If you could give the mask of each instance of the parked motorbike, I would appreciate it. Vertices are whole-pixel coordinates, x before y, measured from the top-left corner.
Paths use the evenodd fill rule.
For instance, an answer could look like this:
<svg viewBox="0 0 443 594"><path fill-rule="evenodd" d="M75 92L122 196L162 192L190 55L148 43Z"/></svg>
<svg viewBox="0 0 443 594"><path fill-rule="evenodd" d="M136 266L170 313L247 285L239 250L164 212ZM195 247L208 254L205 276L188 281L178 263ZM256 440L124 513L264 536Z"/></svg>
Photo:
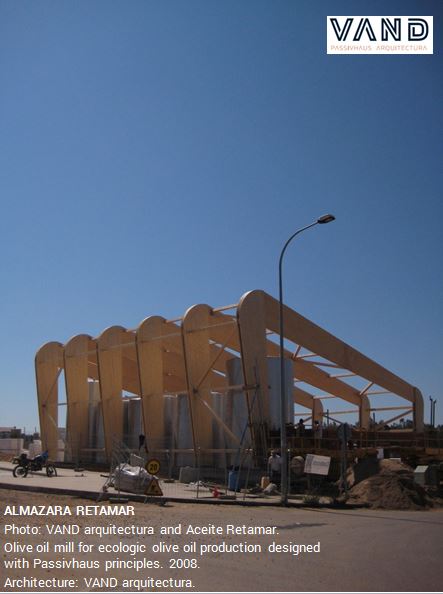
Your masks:
<svg viewBox="0 0 443 594"><path fill-rule="evenodd" d="M28 458L27 454L21 454L17 460L18 464L13 468L13 476L25 478L31 470L33 472L45 470L48 477L57 476L57 471L55 465L48 461L48 452L46 451L32 459Z"/></svg>

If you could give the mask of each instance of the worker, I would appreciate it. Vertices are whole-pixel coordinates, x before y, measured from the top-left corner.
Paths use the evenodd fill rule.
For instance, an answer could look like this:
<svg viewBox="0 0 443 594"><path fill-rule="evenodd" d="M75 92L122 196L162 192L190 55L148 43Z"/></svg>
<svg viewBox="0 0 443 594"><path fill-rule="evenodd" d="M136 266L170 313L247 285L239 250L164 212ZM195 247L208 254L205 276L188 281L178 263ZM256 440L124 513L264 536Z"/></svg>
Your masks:
<svg viewBox="0 0 443 594"><path fill-rule="evenodd" d="M298 423L296 429L296 436L298 439L298 444L300 448L303 448L304 446L305 429L304 420L301 418Z"/></svg>
<svg viewBox="0 0 443 594"><path fill-rule="evenodd" d="M148 457L148 448L145 435L144 434L140 434L138 440L139 438L139 453L138 455L144 459L146 461Z"/></svg>
<svg viewBox="0 0 443 594"><path fill-rule="evenodd" d="M271 482L276 484L280 483L281 475L281 458L274 449L272 450L270 456L268 460L268 472Z"/></svg>
<svg viewBox="0 0 443 594"><path fill-rule="evenodd" d="M313 427L314 445L315 448L321 448L321 444L322 438L323 428L322 423L315 419Z"/></svg>

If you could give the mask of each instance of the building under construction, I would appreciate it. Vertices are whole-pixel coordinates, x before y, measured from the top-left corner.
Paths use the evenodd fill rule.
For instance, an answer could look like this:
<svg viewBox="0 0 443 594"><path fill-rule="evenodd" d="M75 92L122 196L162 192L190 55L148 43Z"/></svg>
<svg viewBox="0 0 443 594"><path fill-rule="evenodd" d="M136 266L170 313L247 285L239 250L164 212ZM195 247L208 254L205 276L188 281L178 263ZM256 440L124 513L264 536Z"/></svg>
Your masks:
<svg viewBox="0 0 443 594"><path fill-rule="evenodd" d="M170 465L179 466L189 462L219 466L232 462L232 454L241 448L264 460L273 434L280 428L279 302L259 289L244 294L237 304L216 308L203 304L191 306L182 317L170 320L157 316L146 317L135 330L113 325L94 338L86 334L78 334L65 343L48 342L37 351L35 362L41 433L44 447L56 460L59 447L59 406L67 406L65 456L73 461L110 461L115 444L124 443L130 448L137 449L139 435L144 433L150 451L161 457L168 451ZM285 377L287 390L288 420L296 422L297 416L322 421L330 402L343 402L344 409L334 411L334 416L353 414L361 433L369 429L376 411L389 411L392 416L387 422L411 416L414 432L423 432L423 399L419 389L285 305L284 309ZM399 397L396 406L377 406L377 399L382 395ZM59 384L64 375L66 402L59 402Z"/></svg>

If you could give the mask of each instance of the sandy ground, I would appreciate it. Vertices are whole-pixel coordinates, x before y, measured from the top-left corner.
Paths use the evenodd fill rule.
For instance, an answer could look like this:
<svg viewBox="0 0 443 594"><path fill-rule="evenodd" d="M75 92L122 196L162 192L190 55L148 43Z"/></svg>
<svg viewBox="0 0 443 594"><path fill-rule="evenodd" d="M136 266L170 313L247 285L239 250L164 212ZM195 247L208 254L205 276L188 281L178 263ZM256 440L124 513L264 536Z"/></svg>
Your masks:
<svg viewBox="0 0 443 594"><path fill-rule="evenodd" d="M19 579L25 577L47 578L51 577L75 579L78 591L125 590L122 579L168 578L192 580L192 588L174 588L178 590L213 591L439 591L443 582L443 567L441 563L443 548L443 511L414 512L346 511L271 508L267 507L250 508L230 507L197 504L169 503L164 507L154 504L133 503L136 512L134 517L20 516L4 516L5 505L68 505L74 512L77 505L94 505L94 502L77 498L2 490L0 494L1 523L0 536L3 562L14 558L30 560L30 569L5 569L2 562L1 587L6 591L16 591L30 588L4 586L6 578ZM189 526L221 526L225 532L227 523L237 526L275 526L275 535L160 535L160 526L179 526L185 529ZM6 552L5 543L14 541L22 545L50 541L50 546L71 541L77 546L78 540L94 545L92 553L64 553ZM182 545L196 541L197 551L201 544L239 543L262 544L262 553L233 552L183 553ZM134 525L152 527L156 534L143 536L111 536L83 535L85 526L107 526L111 524L122 526ZM101 569L32 569L33 557L43 559L70 559L74 556L78 560L100 561ZM157 562L162 567L147 569L116 569L104 573L104 560L144 558ZM297 556L286 552L268 553L267 546L274 541L278 543L320 544L320 552L301 553ZM127 544L146 544L147 552L133 556L123 552L101 553L96 550L100 544L120 546L119 542ZM79 525L80 536L71 536L66 534L48 535L46 525ZM41 536L5 534L5 526L40 526ZM168 568L173 558L195 559L196 568ZM179 552L153 552L151 547L161 541L166 545L179 544ZM118 581L109 585L87 584L83 578L112 577ZM169 587L151 587L141 584L140 590L175 590Z"/></svg>

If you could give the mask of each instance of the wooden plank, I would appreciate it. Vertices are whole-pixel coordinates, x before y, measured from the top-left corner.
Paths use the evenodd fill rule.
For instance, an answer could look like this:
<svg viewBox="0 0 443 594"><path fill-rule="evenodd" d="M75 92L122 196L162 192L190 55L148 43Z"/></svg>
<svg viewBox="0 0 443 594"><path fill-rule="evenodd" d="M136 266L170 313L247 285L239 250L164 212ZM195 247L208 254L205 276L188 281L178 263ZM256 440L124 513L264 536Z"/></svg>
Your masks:
<svg viewBox="0 0 443 594"><path fill-rule="evenodd" d="M424 402L423 397L421 392L418 388L414 387L414 396L413 413L414 427L415 431L420 432L424 432Z"/></svg>
<svg viewBox="0 0 443 594"><path fill-rule="evenodd" d="M65 345L64 348L64 358L65 380L67 403L68 407L67 412L67 439L70 452L73 461L79 463L81 460L81 449L89 447L89 386L88 351L91 340L91 336L84 334L73 336Z"/></svg>
<svg viewBox="0 0 443 594"><path fill-rule="evenodd" d="M246 392L255 451L260 455L266 454L268 434L267 429L270 417L270 403L267 356L267 347L265 313L263 296L261 292L252 291L245 294L240 300L238 310L238 319L243 371L245 384L249 386L258 386L254 392Z"/></svg>
<svg viewBox="0 0 443 594"><path fill-rule="evenodd" d="M96 339L91 338L88 345L87 357L88 359L88 374L90 378L96 380L94 381L99 381L98 368L98 360L97 347L97 343Z"/></svg>
<svg viewBox="0 0 443 594"><path fill-rule="evenodd" d="M209 333L210 339L221 345L223 345L239 353L241 349L237 320L235 317L230 316L211 310L211 316L208 321L210 326Z"/></svg>
<svg viewBox="0 0 443 594"><path fill-rule="evenodd" d="M145 431L148 447L156 447L164 437L164 393L168 391L174 392L181 388L182 384L172 373L168 377L168 358L172 359L173 353L165 353L164 341L162 337L166 334L171 334L171 329L162 316L149 316L138 326L136 343L141 389L141 396ZM172 340L171 347L176 346L176 342Z"/></svg>
<svg viewBox="0 0 443 594"><path fill-rule="evenodd" d="M212 428L212 415L208 409L201 400L212 406L212 400L210 394L210 380L209 375L205 375L210 367L211 360L209 340L210 336L209 327L211 323L211 308L203 303L189 308L184 316L182 325L186 372L189 393L188 394L193 429L194 445L200 463L210 463L206 456L198 454L198 449L211 448L213 435Z"/></svg>
<svg viewBox="0 0 443 594"><path fill-rule="evenodd" d="M137 361L135 361L131 358L126 357L126 350L124 350L122 358L122 389L135 395L140 395L141 390L140 387L140 383L138 367Z"/></svg>
<svg viewBox="0 0 443 594"><path fill-rule="evenodd" d="M361 429L369 430L370 425L370 402L368 396L365 394L361 394L361 403L359 409L359 425Z"/></svg>
<svg viewBox="0 0 443 594"><path fill-rule="evenodd" d="M186 374L182 344L180 344L180 353L177 348L174 351L165 349L163 353L163 363L166 370L176 376L183 378L185 389L186 381ZM231 353L223 350L220 347L210 343L209 347L212 366L213 369L222 373L226 374L226 362L235 356Z"/></svg>
<svg viewBox="0 0 443 594"><path fill-rule="evenodd" d="M133 341L131 341L124 345L122 346L124 347L122 352L124 357L131 360L136 362L137 361L137 357L135 341L135 331L126 331L130 333L130 336L133 336Z"/></svg>
<svg viewBox="0 0 443 594"><path fill-rule="evenodd" d="M63 368L63 347L61 343L57 342L48 342L41 347L37 352L35 358L35 366L41 436L43 449L49 451L49 457L53 460L57 460L58 450L58 380L60 372Z"/></svg>
<svg viewBox="0 0 443 594"><path fill-rule="evenodd" d="M210 344L210 349L211 361L214 362L212 366L215 370L223 372L225 375L227 372L227 361L228 361L236 356L228 351L222 349L218 346L214 344Z"/></svg>
<svg viewBox="0 0 443 594"><path fill-rule="evenodd" d="M112 326L103 331L97 339L98 367L99 372L100 392L103 415L105 446L107 457L111 460L114 440L120 443L123 439L123 404L122 400L123 380L122 350L121 345L125 343L127 338L125 328L118 326Z"/></svg>
<svg viewBox="0 0 443 594"><path fill-rule="evenodd" d="M241 348L241 353L245 384L251 386L258 384L257 390L256 403L251 412L251 419L253 423L264 423L268 420L270 415L268 370L267 363L267 345L264 304L262 295L252 291L244 295L239 302L238 318Z"/></svg>
<svg viewBox="0 0 443 594"><path fill-rule="evenodd" d="M301 360L295 360L293 364L294 372L294 377L312 385L331 394L356 405L360 407L361 401L361 397L358 390L347 384L335 378L330 377L328 373L305 361Z"/></svg>

